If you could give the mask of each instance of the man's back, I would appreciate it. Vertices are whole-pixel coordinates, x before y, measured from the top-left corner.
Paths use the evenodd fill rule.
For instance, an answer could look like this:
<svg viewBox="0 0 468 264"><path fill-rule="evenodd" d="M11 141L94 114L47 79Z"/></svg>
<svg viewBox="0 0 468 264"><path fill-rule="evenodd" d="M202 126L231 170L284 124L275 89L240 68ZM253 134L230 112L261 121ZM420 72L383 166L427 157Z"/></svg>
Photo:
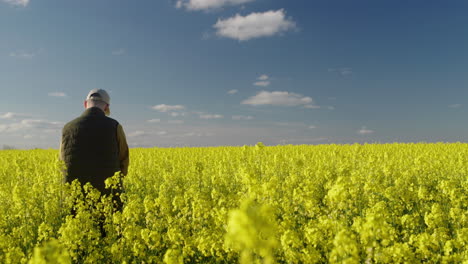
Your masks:
<svg viewBox="0 0 468 264"><path fill-rule="evenodd" d="M105 179L114 175L114 173L121 170L121 162L119 156L119 142L117 132L119 124L116 120L105 116L105 113L100 109L96 107L90 107L81 116L71 121L64 126L62 137L61 156L67 168L65 178L68 183L78 178L82 184L89 182L104 194L108 193L104 183Z"/></svg>

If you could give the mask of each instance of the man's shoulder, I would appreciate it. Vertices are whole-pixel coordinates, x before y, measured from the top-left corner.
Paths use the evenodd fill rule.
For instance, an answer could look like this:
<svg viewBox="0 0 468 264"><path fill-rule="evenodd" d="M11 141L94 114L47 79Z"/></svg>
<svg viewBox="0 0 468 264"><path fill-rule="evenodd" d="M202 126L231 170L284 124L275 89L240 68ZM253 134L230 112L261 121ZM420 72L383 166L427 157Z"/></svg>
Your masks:
<svg viewBox="0 0 468 264"><path fill-rule="evenodd" d="M63 128L65 130L68 128L74 127L75 126L79 124L77 123L84 121L85 118L82 116L78 116L65 124ZM111 123L116 126L120 125L120 123L116 120L112 118L105 116L104 115L104 119L110 123Z"/></svg>
<svg viewBox="0 0 468 264"><path fill-rule="evenodd" d="M65 124L63 128L65 131L65 129L75 125L80 119L82 117L77 117L73 119Z"/></svg>
<svg viewBox="0 0 468 264"><path fill-rule="evenodd" d="M105 118L114 122L118 122L117 123L119 122L115 119L107 116L105 116Z"/></svg>
<svg viewBox="0 0 468 264"><path fill-rule="evenodd" d="M116 120L110 117L106 116L105 118L111 122L112 122L116 125L119 125L119 122Z"/></svg>

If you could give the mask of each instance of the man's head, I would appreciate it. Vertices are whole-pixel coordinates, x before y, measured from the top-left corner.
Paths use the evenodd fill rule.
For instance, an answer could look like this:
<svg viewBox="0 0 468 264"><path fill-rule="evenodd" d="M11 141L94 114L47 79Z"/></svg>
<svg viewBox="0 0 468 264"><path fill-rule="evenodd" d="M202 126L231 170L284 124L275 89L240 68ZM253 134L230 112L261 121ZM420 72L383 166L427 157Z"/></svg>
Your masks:
<svg viewBox="0 0 468 264"><path fill-rule="evenodd" d="M92 107L97 107L103 110L107 116L110 115L110 108L109 110L110 102L110 97L106 91L102 89L94 89L89 92L87 97L85 101L84 100L84 105L86 109Z"/></svg>

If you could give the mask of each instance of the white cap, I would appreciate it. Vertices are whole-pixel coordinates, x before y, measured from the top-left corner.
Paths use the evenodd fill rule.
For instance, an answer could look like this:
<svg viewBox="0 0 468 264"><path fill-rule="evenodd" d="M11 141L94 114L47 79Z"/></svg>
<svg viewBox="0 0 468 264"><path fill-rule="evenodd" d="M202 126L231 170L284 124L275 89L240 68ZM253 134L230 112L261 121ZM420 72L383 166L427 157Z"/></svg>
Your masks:
<svg viewBox="0 0 468 264"><path fill-rule="evenodd" d="M110 105L110 97L108 93L104 90L102 89L94 89L89 92L87 97L86 100L90 100L99 101L105 102L106 104ZM110 111L109 106L105 112L106 115L110 115Z"/></svg>

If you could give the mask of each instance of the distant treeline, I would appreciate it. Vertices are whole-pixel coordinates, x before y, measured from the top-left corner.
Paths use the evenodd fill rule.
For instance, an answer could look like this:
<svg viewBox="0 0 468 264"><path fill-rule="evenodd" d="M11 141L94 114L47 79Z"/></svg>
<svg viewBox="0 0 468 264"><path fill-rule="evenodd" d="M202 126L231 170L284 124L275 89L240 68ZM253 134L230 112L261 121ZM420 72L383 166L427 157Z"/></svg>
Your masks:
<svg viewBox="0 0 468 264"><path fill-rule="evenodd" d="M7 145L3 145L2 148L2 150L10 150L17 149L13 146Z"/></svg>

